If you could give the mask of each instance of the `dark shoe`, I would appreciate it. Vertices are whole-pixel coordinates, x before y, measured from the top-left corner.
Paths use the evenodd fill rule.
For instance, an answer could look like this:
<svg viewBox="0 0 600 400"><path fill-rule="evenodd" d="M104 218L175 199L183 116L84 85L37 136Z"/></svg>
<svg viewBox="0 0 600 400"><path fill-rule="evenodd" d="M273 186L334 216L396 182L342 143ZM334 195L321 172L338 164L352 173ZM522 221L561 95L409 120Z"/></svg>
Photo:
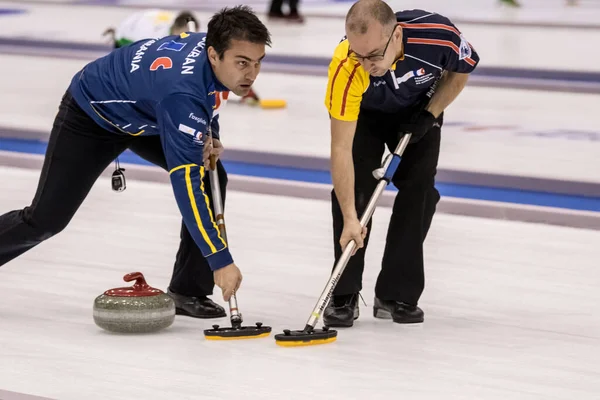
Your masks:
<svg viewBox="0 0 600 400"><path fill-rule="evenodd" d="M284 21L286 19L286 15L283 12L279 11L270 11L268 14L268 19L277 21L278 20Z"/></svg>
<svg viewBox="0 0 600 400"><path fill-rule="evenodd" d="M424 313L418 306L396 301L387 301L381 300L375 297L374 308L374 317L384 319L393 319L394 322L406 324L407 323L422 323L424 320Z"/></svg>
<svg viewBox="0 0 600 400"><path fill-rule="evenodd" d="M353 326L353 322L359 317L358 294L333 296L324 311L323 320L325 326L334 327L349 327Z"/></svg>
<svg viewBox="0 0 600 400"><path fill-rule="evenodd" d="M268 19L275 22L277 21L303 24L304 22L304 17L298 13L299 12L293 13L285 14L281 12L269 12L268 15Z"/></svg>
<svg viewBox="0 0 600 400"><path fill-rule="evenodd" d="M205 296L193 297L185 296L175 293L168 289L167 294L174 300L176 309L176 314L205 319L226 317L225 309L212 301L212 300Z"/></svg>
<svg viewBox="0 0 600 400"><path fill-rule="evenodd" d="M292 22L302 24L305 22L304 17L297 12L290 12L286 17L286 18L288 22Z"/></svg>

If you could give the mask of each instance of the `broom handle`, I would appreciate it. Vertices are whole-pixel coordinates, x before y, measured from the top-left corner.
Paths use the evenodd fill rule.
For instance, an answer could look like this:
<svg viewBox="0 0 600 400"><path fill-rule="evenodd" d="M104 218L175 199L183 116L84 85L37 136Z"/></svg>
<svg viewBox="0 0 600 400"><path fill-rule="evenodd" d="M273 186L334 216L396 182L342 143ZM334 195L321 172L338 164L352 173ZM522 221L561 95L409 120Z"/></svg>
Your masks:
<svg viewBox="0 0 600 400"><path fill-rule="evenodd" d="M412 133L406 133L402 137L393 153L385 161L380 169L374 172L375 177L380 180L369 202L365 211L361 217L360 223L362 227L367 225L374 211L377 201L384 190L391 180L400 162L401 157L411 138ZM332 273L330 278L305 326L304 330L308 332L312 331L331 297L336 284L344 270L356 246L355 240L351 240L345 248ZM421 111L425 109L433 97L439 83L445 75L445 71L431 86L428 90L425 96L428 101L424 101L421 105Z"/></svg>
<svg viewBox="0 0 600 400"><path fill-rule="evenodd" d="M365 211L361 217L360 222L361 226L365 227L368 223L374 212L378 200L385 188L389 183L399 164L402 155L411 138L411 134L409 133L403 136L392 155L385 160L382 167L379 171L384 172L378 177L379 181L373 194L370 199ZM316 325L322 313L330 299L334 289L348 262L356 246L356 242L352 239L345 248L330 277L307 322L305 331L312 331Z"/></svg>
<svg viewBox="0 0 600 400"><path fill-rule="evenodd" d="M229 245L226 230L221 192L216 164L216 159L214 155L210 155L210 169L209 174L211 185L212 196L215 212L215 220L221 236L227 245ZM239 328L243 320L238 308L235 292L229 299L230 317L233 328Z"/></svg>

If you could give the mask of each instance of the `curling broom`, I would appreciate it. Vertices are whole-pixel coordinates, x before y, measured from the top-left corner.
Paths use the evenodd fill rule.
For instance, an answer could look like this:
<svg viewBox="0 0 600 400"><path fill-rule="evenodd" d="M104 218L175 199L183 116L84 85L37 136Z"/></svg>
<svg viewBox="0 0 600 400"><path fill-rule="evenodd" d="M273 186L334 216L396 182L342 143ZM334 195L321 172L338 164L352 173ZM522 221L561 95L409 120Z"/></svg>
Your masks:
<svg viewBox="0 0 600 400"><path fill-rule="evenodd" d="M231 340L268 337L271 331L271 327L265 326L260 322L256 322L254 326L242 326L243 319L238 307L236 295L235 293L229 298L229 303L231 327L219 327L219 325L213 325L212 329L207 329L203 331L207 340ZM212 193L212 199L214 204L216 224L225 243L229 246L226 232L223 207L216 162L214 155L210 155L210 169L209 173Z"/></svg>
<svg viewBox="0 0 600 400"><path fill-rule="evenodd" d="M303 330L285 330L280 334L274 335L276 344L286 347L308 346L313 345L331 343L337 339L337 330L332 330L325 326L321 329L315 329L317 323L332 295L335 287L356 247L356 242L352 239L346 246L316 304ZM401 138L394 152L388 155L380 168L373 171L373 175L379 181L360 220L361 227L365 227L368 223L374 212L378 200L386 187L390 182L400 163L402 155L409 143L412 133L406 133ZM423 103L421 109L425 109L432 97L441 77L435 81L426 94L427 99Z"/></svg>

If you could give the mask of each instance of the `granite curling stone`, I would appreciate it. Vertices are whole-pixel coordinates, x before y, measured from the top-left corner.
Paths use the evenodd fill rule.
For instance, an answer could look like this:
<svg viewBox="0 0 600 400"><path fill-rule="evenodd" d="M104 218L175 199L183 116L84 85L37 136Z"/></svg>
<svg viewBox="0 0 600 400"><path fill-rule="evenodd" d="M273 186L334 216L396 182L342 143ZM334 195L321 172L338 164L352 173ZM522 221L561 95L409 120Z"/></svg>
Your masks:
<svg viewBox="0 0 600 400"><path fill-rule="evenodd" d="M175 321L175 305L172 298L160 290L149 286L141 272L135 272L123 276L126 283L135 280L134 286L117 288L108 290L96 298L94 302L93 315L96 325L108 331L122 333L149 333L158 331L168 327Z"/></svg>

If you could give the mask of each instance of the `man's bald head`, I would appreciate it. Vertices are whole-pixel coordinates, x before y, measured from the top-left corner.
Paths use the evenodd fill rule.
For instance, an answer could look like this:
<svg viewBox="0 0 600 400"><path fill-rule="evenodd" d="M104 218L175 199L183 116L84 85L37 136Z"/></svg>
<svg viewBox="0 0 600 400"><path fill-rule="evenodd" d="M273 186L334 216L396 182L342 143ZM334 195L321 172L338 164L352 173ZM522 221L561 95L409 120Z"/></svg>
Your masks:
<svg viewBox="0 0 600 400"><path fill-rule="evenodd" d="M395 14L388 4L380 0L359 0L351 7L346 16L346 31L356 34L363 35L369 30L369 26L375 21L384 27L384 31L387 31L386 27L392 29L397 22Z"/></svg>

